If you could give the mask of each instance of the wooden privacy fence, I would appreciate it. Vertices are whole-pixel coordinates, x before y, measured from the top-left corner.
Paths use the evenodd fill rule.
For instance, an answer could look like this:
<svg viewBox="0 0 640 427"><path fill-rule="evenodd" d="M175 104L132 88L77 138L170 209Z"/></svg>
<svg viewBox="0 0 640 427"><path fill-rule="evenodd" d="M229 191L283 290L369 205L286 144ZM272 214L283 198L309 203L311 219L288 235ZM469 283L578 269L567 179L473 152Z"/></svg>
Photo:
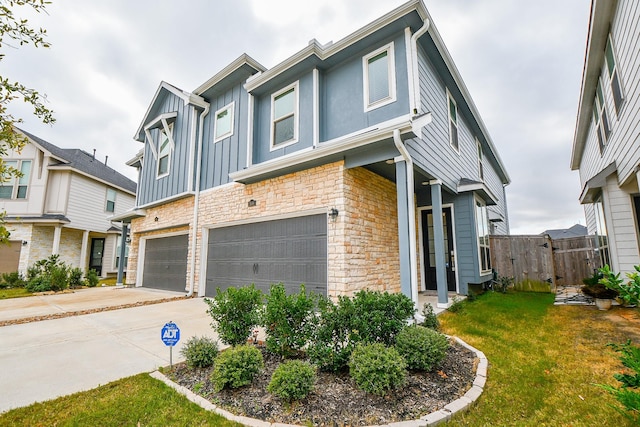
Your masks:
<svg viewBox="0 0 640 427"><path fill-rule="evenodd" d="M548 282L554 291L558 286L581 285L583 278L592 276L595 270L601 266L599 256L595 249L595 241L593 236L584 236L553 240L548 236L530 236L521 235L517 236L490 236L490 242L492 266L497 272L499 276L513 277L515 283L528 282Z"/></svg>

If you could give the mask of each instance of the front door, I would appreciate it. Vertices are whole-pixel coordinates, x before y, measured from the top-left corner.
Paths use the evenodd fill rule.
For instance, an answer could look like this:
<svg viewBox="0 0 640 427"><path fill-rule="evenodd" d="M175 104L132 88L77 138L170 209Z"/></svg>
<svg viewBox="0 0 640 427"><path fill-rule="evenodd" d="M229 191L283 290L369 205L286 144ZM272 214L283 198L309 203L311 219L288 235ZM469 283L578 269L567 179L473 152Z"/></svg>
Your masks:
<svg viewBox="0 0 640 427"><path fill-rule="evenodd" d="M105 242L105 238L93 238L91 245L91 252L90 256L89 269L95 270L99 277L102 275L102 269L103 255Z"/></svg>
<svg viewBox="0 0 640 427"><path fill-rule="evenodd" d="M436 273L436 265L433 218L433 214L432 210L426 210L422 212L423 247L426 290L437 290ZM450 291L456 291L455 264L453 233L451 207L445 207L442 214L443 218L445 257L446 274L448 289Z"/></svg>

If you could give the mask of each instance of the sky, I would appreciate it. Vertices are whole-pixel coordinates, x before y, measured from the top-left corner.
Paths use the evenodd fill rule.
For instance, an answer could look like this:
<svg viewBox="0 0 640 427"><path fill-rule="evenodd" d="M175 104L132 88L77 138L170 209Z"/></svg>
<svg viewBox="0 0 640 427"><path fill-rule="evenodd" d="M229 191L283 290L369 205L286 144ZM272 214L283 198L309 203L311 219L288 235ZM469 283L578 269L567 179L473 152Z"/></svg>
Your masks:
<svg viewBox="0 0 640 427"><path fill-rule="evenodd" d="M108 155L108 165L135 180L136 169L125 165L143 146L132 138L162 80L187 91L192 91L245 52L269 69L305 47L313 37L321 43L337 41L405 2L401 0L232 0L110 0L104 1L54 0L45 13L35 14L15 9L16 16L27 18L32 26L46 28L51 46L48 50L31 46L3 46L4 59L0 63L0 76L16 80L47 95L47 106L53 110L57 122L50 126L40 123L22 103L14 103L8 111L25 120L20 127L62 148L80 148L103 160ZM567 228L577 223L585 224L584 212L578 201L580 190L578 173L569 167L583 68L590 0L424 0L437 28L471 94L510 177L507 195L511 234L538 234L548 229Z"/></svg>

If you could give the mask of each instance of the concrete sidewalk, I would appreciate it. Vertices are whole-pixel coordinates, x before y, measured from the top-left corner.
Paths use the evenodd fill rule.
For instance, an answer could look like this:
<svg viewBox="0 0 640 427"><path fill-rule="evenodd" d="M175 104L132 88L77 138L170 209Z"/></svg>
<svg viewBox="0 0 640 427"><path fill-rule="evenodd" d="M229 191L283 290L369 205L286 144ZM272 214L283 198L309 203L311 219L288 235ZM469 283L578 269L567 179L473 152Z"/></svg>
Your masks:
<svg viewBox="0 0 640 427"><path fill-rule="evenodd" d="M192 298L143 306L0 327L0 406L0 412L65 395L93 388L124 377L155 370L159 367L169 365L169 347L165 346L160 337L163 325L171 320L181 329L181 340L173 349L173 362L182 360L179 351L187 340L194 335L216 338L210 325L211 319L206 312L207 307L202 298ZM54 305L48 298L45 304L36 304L32 307L21 301L25 311L31 314L46 311L79 308L85 309L87 305L78 306L75 302L59 298ZM108 288L103 294L117 299L122 297L118 293L134 289L112 289L110 294ZM5 319L10 311L1 300ZM101 306L104 302L93 301L93 306Z"/></svg>

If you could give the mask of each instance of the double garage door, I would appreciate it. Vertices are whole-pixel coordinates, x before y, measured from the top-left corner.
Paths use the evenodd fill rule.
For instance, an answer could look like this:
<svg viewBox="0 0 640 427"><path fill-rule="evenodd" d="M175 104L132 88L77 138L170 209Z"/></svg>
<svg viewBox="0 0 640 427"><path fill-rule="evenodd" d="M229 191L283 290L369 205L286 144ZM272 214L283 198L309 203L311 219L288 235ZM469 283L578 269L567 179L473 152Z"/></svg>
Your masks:
<svg viewBox="0 0 640 427"><path fill-rule="evenodd" d="M208 235L205 296L215 296L217 287L224 290L230 287L238 287L252 284L267 293L270 285L276 283L283 283L289 292L297 292L301 283L305 285L306 290L326 295L327 291L327 225L326 214L316 215L210 229ZM143 280L143 286L167 290L184 291L187 283L187 269L188 235L181 235L155 239L148 239L146 243Z"/></svg>

